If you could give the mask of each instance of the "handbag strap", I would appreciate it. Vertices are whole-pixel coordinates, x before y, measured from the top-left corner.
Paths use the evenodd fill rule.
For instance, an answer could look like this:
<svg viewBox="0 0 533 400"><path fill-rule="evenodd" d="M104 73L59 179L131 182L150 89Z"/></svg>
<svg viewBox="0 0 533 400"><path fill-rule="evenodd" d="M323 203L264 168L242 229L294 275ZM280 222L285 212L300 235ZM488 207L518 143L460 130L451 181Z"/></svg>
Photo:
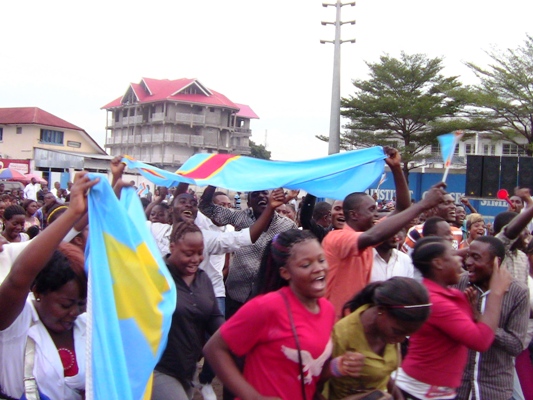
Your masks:
<svg viewBox="0 0 533 400"><path fill-rule="evenodd" d="M303 363L301 353L301 349L292 313L288 298L284 292L282 291L279 292L283 299L285 303L287 310L289 319L291 326L292 331L295 341L298 353L298 357L300 374L301 389L303 398L303 400L307 400L306 396L304 376L303 367Z"/></svg>
<svg viewBox="0 0 533 400"><path fill-rule="evenodd" d="M33 371L35 360L35 342L32 338L28 336L26 343L24 361L24 384L26 399L29 400L40 400L40 397L35 378L33 375Z"/></svg>

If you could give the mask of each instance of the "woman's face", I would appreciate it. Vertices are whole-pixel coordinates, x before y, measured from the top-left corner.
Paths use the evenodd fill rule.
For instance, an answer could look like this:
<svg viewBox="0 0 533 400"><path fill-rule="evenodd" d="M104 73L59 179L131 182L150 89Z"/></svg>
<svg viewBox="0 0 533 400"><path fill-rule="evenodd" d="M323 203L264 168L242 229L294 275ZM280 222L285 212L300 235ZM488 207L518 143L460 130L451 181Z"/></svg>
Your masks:
<svg viewBox="0 0 533 400"><path fill-rule="evenodd" d="M485 226L484 221L479 221L472 224L471 224L470 228L469 233L471 240L474 240L481 236L485 235Z"/></svg>
<svg viewBox="0 0 533 400"><path fill-rule="evenodd" d="M453 285L458 283L460 276L463 272L462 265L462 258L458 256L456 251L450 245L447 249L444 254L439 257L441 263L442 269L442 277L446 285Z"/></svg>
<svg viewBox="0 0 533 400"><path fill-rule="evenodd" d="M386 309L382 309L378 315L376 324L381 336L386 343L393 344L402 343L405 339L407 337L413 334L421 328L425 321L419 322L405 321L401 321L390 314Z"/></svg>
<svg viewBox="0 0 533 400"><path fill-rule="evenodd" d="M5 226L5 230L8 236L12 239L19 235L23 230L25 221L25 215L23 214L16 214L18 215L13 215L10 220L6 220L4 226Z"/></svg>
<svg viewBox="0 0 533 400"><path fill-rule="evenodd" d="M38 209L38 205L36 201L32 202L28 205L26 210L28 215L31 216L32 216L36 213Z"/></svg>
<svg viewBox="0 0 533 400"><path fill-rule="evenodd" d="M71 280L55 291L49 292L45 294L34 292L35 298L41 300L34 303L37 311L42 322L49 331L56 333L60 333L73 329L75 319L82 313L86 311L86 299L80 297L80 289L78 284L75 280Z"/></svg>
<svg viewBox="0 0 533 400"><path fill-rule="evenodd" d="M182 277L192 276L195 275L201 262L203 261L203 251L204 247L202 234L199 232L192 232L188 233L176 242L170 244L170 251L171 253L167 260L169 264L176 268L178 274Z"/></svg>
<svg viewBox="0 0 533 400"><path fill-rule="evenodd" d="M304 301L319 298L325 295L326 287L326 278L328 270L328 265L321 246L317 240L313 239L309 239L292 246L290 255L285 266L280 269L281 276L288 281L293 291L299 299Z"/></svg>
<svg viewBox="0 0 533 400"><path fill-rule="evenodd" d="M4 202L0 202L0 218L3 218L4 212L6 207L6 203Z"/></svg>

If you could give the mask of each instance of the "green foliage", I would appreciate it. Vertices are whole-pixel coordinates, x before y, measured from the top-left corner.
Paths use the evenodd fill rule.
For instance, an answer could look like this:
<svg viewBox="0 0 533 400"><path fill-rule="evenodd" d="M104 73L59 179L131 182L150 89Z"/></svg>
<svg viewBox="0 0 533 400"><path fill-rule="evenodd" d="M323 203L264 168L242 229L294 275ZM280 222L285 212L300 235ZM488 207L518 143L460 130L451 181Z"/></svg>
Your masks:
<svg viewBox="0 0 533 400"><path fill-rule="evenodd" d="M251 152L250 157L268 160L272 159L271 158L271 152L267 150L266 149L264 145L259 144L259 145L254 142L250 139L249 143L251 150Z"/></svg>
<svg viewBox="0 0 533 400"><path fill-rule="evenodd" d="M402 52L399 59L386 55L381 56L379 63L366 63L370 70L370 77L366 80L354 80L355 94L341 100L341 114L351 121L344 127L349 130L341 134L341 148L350 149L380 145L391 145L400 151L404 165L404 172L407 177L410 168L407 163L419 161L424 158L423 154L424 149L436 142L436 136L458 129L468 128L469 121L460 117L465 103L471 98L467 88L463 87L456 77L446 77L441 74L443 58L430 58L422 54L408 55ZM319 139L328 141L322 135Z"/></svg>
<svg viewBox="0 0 533 400"><path fill-rule="evenodd" d="M475 86L469 103L472 107L470 114L473 121L484 121L484 131L493 134L497 139L509 141L519 146L529 156L533 156L533 37L528 35L523 45L515 49L509 49L505 51L495 50L487 53L492 61L487 68L483 68L471 62L465 64L476 74L481 83Z"/></svg>

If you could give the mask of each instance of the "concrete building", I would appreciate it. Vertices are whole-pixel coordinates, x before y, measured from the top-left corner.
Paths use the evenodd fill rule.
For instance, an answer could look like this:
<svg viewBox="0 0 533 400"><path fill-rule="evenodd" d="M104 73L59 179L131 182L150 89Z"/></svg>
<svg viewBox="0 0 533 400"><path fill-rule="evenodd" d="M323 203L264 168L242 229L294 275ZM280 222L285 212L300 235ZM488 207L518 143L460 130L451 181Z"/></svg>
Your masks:
<svg viewBox="0 0 533 400"><path fill-rule="evenodd" d="M8 160L27 160L31 172L38 171L48 181L60 181L64 188L74 170L84 169L95 172L107 172L110 158L106 153L85 130L37 107L19 107L17 108L0 108L0 159L5 160L4 164L8 164Z"/></svg>
<svg viewBox="0 0 533 400"><path fill-rule="evenodd" d="M206 87L196 79L163 80L144 78L137 84L131 83L123 96L102 107L107 110L106 139L106 147L112 155L127 154L139 160L172 170L176 169L196 152L250 154L249 139L251 135L250 120L258 117L249 106L231 102L226 96Z"/></svg>

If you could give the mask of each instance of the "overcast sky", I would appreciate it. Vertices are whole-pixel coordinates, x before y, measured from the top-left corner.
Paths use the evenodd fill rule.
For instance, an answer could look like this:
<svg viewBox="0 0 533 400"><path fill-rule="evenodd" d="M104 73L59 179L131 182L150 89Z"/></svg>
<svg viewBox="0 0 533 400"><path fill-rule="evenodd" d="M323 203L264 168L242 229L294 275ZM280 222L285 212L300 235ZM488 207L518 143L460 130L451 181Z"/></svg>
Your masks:
<svg viewBox="0 0 533 400"><path fill-rule="evenodd" d="M334 26L321 26L320 21L334 21L335 7L324 8L318 0L236 0L88 1L1 1L2 31L0 38L0 107L36 106L83 128L104 146L106 113L101 107L124 93L130 82L138 82L144 77L160 79L197 78L206 86L222 93L234 102L248 104L261 118L252 122L253 140L267 146L275 160L298 160L327 156L327 144L314 139L317 134L328 134L334 45L318 43L320 39L333 40ZM356 38L357 44L342 44L341 96L353 93L352 79L367 77L368 70L364 61L376 62L384 52L397 57L401 51L445 57L445 75L459 75L464 83L475 83L474 75L462 64L470 60L486 66L488 59L484 52L494 46L502 49L520 46L526 38L533 13L533 2L513 0L502 1L484 0L358 0L356 7L342 7L342 20L356 19L356 25L343 25L342 39Z"/></svg>

